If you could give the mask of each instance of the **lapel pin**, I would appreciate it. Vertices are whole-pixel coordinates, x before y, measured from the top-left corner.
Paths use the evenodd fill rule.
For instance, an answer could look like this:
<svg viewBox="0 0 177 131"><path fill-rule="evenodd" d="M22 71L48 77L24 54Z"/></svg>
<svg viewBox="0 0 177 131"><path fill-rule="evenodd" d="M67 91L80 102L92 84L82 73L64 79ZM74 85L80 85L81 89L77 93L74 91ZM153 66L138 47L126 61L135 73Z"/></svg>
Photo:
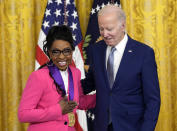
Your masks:
<svg viewBox="0 0 177 131"><path fill-rule="evenodd" d="M132 53L132 50L128 50L128 52Z"/></svg>

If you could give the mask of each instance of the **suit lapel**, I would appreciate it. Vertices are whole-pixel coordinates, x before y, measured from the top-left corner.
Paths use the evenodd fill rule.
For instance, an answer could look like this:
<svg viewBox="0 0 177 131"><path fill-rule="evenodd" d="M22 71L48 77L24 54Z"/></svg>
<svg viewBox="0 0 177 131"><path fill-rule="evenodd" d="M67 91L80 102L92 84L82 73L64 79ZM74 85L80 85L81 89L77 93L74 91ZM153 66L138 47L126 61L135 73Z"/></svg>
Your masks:
<svg viewBox="0 0 177 131"><path fill-rule="evenodd" d="M118 71L116 75L115 81L113 85L113 89L114 87L118 87L119 81L122 74L123 73L127 72L126 71L126 66L124 65L129 65L130 60L131 62L131 58L133 55L134 51L133 46L131 42L131 38L129 37L128 36L128 41L123 54L120 64Z"/></svg>

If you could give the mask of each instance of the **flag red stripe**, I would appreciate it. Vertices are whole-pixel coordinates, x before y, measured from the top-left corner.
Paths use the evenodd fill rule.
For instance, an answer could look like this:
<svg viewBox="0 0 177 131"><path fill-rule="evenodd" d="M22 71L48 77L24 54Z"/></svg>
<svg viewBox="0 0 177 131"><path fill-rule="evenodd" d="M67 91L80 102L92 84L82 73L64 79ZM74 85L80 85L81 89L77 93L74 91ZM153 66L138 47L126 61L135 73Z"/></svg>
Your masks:
<svg viewBox="0 0 177 131"><path fill-rule="evenodd" d="M75 114L75 123L74 128L75 126L76 131L83 131L83 130L79 123L77 114Z"/></svg>
<svg viewBox="0 0 177 131"><path fill-rule="evenodd" d="M40 65L43 65L44 64L48 61L50 60L48 58L38 45L36 47L36 59Z"/></svg>
<svg viewBox="0 0 177 131"><path fill-rule="evenodd" d="M78 47L80 51L83 61L84 60L83 57L83 50L82 52L83 42L85 41L82 40L78 45Z"/></svg>

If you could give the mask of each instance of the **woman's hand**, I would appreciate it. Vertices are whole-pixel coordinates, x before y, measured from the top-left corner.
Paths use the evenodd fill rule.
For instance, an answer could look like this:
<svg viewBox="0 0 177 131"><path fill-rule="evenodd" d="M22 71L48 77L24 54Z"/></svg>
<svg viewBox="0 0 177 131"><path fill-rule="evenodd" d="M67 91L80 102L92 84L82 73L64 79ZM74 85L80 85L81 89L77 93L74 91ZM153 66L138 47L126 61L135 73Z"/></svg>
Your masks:
<svg viewBox="0 0 177 131"><path fill-rule="evenodd" d="M78 104L74 101L68 101L66 95L59 103L61 107L62 111L62 113L63 115L68 113L73 112L73 110L77 105Z"/></svg>

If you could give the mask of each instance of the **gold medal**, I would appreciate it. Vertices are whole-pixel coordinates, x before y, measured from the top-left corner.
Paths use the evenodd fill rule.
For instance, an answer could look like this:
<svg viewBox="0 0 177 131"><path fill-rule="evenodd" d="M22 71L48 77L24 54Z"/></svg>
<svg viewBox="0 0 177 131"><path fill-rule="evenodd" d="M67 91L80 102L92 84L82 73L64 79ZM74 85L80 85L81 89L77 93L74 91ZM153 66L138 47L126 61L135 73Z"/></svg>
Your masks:
<svg viewBox="0 0 177 131"><path fill-rule="evenodd" d="M73 127L75 123L75 115L72 111L71 113L68 113L69 125L71 127Z"/></svg>

